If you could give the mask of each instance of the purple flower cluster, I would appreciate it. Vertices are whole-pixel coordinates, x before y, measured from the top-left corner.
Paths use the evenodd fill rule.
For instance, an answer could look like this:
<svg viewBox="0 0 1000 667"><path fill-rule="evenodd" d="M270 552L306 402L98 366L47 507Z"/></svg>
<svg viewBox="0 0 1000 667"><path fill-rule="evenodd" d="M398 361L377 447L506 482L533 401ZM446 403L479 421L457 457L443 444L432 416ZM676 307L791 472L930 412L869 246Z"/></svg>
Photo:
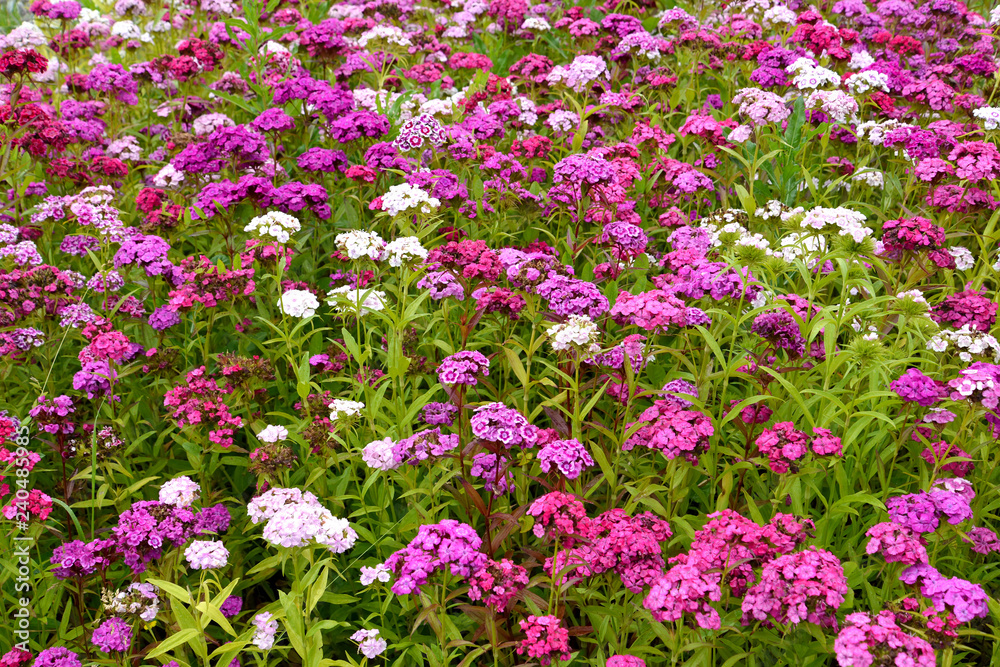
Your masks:
<svg viewBox="0 0 1000 667"><path fill-rule="evenodd" d="M840 561L830 552L815 547L811 547L803 551L781 556L765 564L762 571L760 582L749 589L742 603L743 624L771 619L781 623L797 624L806 621L825 627L836 627L835 613L843 602L848 591L847 579Z"/></svg>
<svg viewBox="0 0 1000 667"><path fill-rule="evenodd" d="M538 429L529 423L526 418L516 410L498 402L486 404L476 408L474 415L469 419L472 432L476 437L488 442L501 444L508 449L515 446L526 448L532 448L536 442L538 434Z"/></svg>
<svg viewBox="0 0 1000 667"><path fill-rule="evenodd" d="M420 587L427 583L429 576L448 567L453 576L468 577L483 567L488 558L479 551L483 541L472 527L451 519L444 519L440 523L420 525L416 536L406 547L392 554L385 562L385 566L391 570L396 577L391 587L394 594L403 595L420 591Z"/></svg>
<svg viewBox="0 0 1000 667"><path fill-rule="evenodd" d="M450 386L457 385L464 385L473 386L477 384L479 377L489 376L489 360L479 352L463 350L449 356L442 360L438 367L438 378L441 383Z"/></svg>

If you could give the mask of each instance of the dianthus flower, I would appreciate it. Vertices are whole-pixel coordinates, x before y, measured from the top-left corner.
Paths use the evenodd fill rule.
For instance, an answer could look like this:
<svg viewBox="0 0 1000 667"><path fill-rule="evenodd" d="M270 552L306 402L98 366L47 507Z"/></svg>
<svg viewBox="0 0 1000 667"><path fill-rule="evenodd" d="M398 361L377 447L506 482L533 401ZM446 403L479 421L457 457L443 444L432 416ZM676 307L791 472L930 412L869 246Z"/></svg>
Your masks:
<svg viewBox="0 0 1000 667"><path fill-rule="evenodd" d="M700 309L687 307L682 300L670 292L663 290L652 290L636 295L621 291L609 314L620 324L633 324L647 331L664 330L671 326L683 327L708 324L710 321L707 315Z"/></svg>
<svg viewBox="0 0 1000 667"><path fill-rule="evenodd" d="M144 572L147 563L161 556L163 548L170 546L179 546L189 539L195 532L195 514L190 508L182 508L154 501L140 501L133 504L131 508L121 513L117 525L112 530L117 551L124 556L125 563L136 574Z"/></svg>
<svg viewBox="0 0 1000 667"><path fill-rule="evenodd" d="M373 659L385 651L388 645L386 641L380 637L380 631L376 629L365 630L361 629L351 635L351 640L358 643L358 651L363 655L370 660Z"/></svg>
<svg viewBox="0 0 1000 667"><path fill-rule="evenodd" d="M78 655L63 647L54 647L43 650L39 653L35 659L32 667L81 667L81 662ZM5 662L0 658L0 664L4 667L15 667L19 663Z"/></svg>
<svg viewBox="0 0 1000 667"><path fill-rule="evenodd" d="M616 655L608 658L605 664L605 667L646 667L646 662L640 658L634 656L624 655Z"/></svg>
<svg viewBox="0 0 1000 667"><path fill-rule="evenodd" d="M901 398L905 401L912 401L924 407L928 407L946 398L948 393L942 384L924 375L919 369L911 368L890 384L890 388Z"/></svg>
<svg viewBox="0 0 1000 667"><path fill-rule="evenodd" d="M895 615L889 611L883 611L872 617L869 613L853 613L846 616L844 627L840 630L834 643L834 650L839 667L869 667L876 664L895 665L906 665L910 667L934 667L936 663L935 651L931 644L919 637L906 633L897 624Z"/></svg>
<svg viewBox="0 0 1000 667"><path fill-rule="evenodd" d="M780 555L790 552L812 535L814 525L810 519L799 520L791 515L778 513L767 525L761 526L731 510L725 510L708 515L709 521L695 533L695 538L688 552L671 558L669 562L695 565L702 571L726 571L725 583L730 587L735 596L741 597L755 580L754 567L770 561Z"/></svg>
<svg viewBox="0 0 1000 667"><path fill-rule="evenodd" d="M539 450L538 458L542 472L549 472L553 465L568 479L578 479L584 468L593 466L594 462L584 445L574 438L567 440L557 440L546 444Z"/></svg>
<svg viewBox="0 0 1000 667"><path fill-rule="evenodd" d="M967 532L968 540L972 545L972 550L977 553L982 554L988 554L992 552L1000 552L1000 539L994 531L985 527L974 527Z"/></svg>
<svg viewBox="0 0 1000 667"><path fill-rule="evenodd" d="M470 427L473 435L486 441L503 444L508 449L514 446L519 446L525 448L531 448L536 443L538 429L529 423L526 418L516 410L498 402L483 405L477 408L474 414L470 419Z"/></svg>
<svg viewBox="0 0 1000 667"><path fill-rule="evenodd" d="M224 397L232 393L233 388L220 388L216 380L206 377L205 366L187 373L187 386L181 385L168 390L164 399L164 405L179 427L206 423L209 427L209 440L225 447L232 445L235 429L243 427L242 417L231 415L228 405L224 402Z"/></svg>
<svg viewBox="0 0 1000 667"><path fill-rule="evenodd" d="M965 623L977 618L983 618L989 614L988 597L982 586L957 577L953 578L944 577L934 568L925 564L916 564L905 569L900 576L900 580L909 585L916 585L919 581L921 594L930 600L937 612L951 612L959 622Z"/></svg>
<svg viewBox="0 0 1000 667"><path fill-rule="evenodd" d="M422 585L426 584L430 575L447 567L453 576L468 577L481 568L488 558L479 551L483 541L472 527L451 519L446 519L437 524L426 524L419 527L416 537L404 548L394 553L384 563L397 577L392 586L393 593L399 596L419 591Z"/></svg>
<svg viewBox="0 0 1000 667"><path fill-rule="evenodd" d="M568 317L574 315L587 315L592 321L608 311L608 300L593 283L561 275L556 273L538 285L535 292L547 300L548 307L556 314L563 317Z"/></svg>
<svg viewBox="0 0 1000 667"><path fill-rule="evenodd" d="M296 127L294 120L280 108L273 107L264 111L248 124L250 128L262 133L273 132L278 133L290 130Z"/></svg>
<svg viewBox="0 0 1000 667"><path fill-rule="evenodd" d="M387 583L391 577L391 573L387 567L381 562L372 567L364 566L360 567L360 583L365 586L370 586L376 581L383 583Z"/></svg>
<svg viewBox="0 0 1000 667"><path fill-rule="evenodd" d="M739 105L738 113L748 117L753 125L760 126L770 123L780 124L792 114L782 97L776 94L754 88L742 88L732 100L733 105Z"/></svg>
<svg viewBox="0 0 1000 667"><path fill-rule="evenodd" d="M997 411L1000 406L1000 366L979 362L975 362L960 372L960 376L948 382L948 386L951 390L950 399L954 401L967 400L974 403L979 403L988 410Z"/></svg>
<svg viewBox="0 0 1000 667"><path fill-rule="evenodd" d="M480 240L465 240L461 241L450 241L443 246L438 246L429 252L426 260L428 265L438 264L441 268L446 269L469 281L477 281L494 282L499 278L502 268L499 257L496 252L488 248L485 242Z"/></svg>
<svg viewBox="0 0 1000 667"><path fill-rule="evenodd" d="M705 571L693 564L681 563L671 568L654 582L642 605L652 612L653 619L662 622L673 622L685 619L686 615L693 618L698 627L714 630L721 628L721 620L716 609L711 606L710 601L721 601L721 573Z"/></svg>
<svg viewBox="0 0 1000 667"><path fill-rule="evenodd" d="M437 373L440 383L450 386L457 384L461 385L476 386L479 377L489 376L489 360L483 355L476 351L463 350L447 357L442 360L438 367Z"/></svg>
<svg viewBox="0 0 1000 667"><path fill-rule="evenodd" d="M482 480L484 489L495 497L509 493L515 489L515 480L508 467L510 462L508 458L502 455L485 452L481 452L474 455L469 472L470 476Z"/></svg>
<svg viewBox="0 0 1000 667"><path fill-rule="evenodd" d="M491 608L498 613L504 613L514 597L529 584L529 580L526 569L516 564L506 558L499 561L489 560L469 577L469 587L468 596L475 601L482 600L483 604Z"/></svg>
<svg viewBox="0 0 1000 667"><path fill-rule="evenodd" d="M843 602L848 591L847 581L840 561L830 552L814 547L801 551L782 556L764 565L760 582L749 589L742 603L743 622L746 626L755 620L762 621L772 619L780 623L796 624L806 621L825 627L836 627L835 613Z"/></svg>
<svg viewBox="0 0 1000 667"><path fill-rule="evenodd" d="M612 570L618 574L624 586L634 593L639 593L658 579L663 573L664 561L662 555L662 545L673 535L668 522L648 512L630 516L620 509L616 508L605 512L592 520L587 540L570 549L559 552L559 558L555 566L556 572L570 565L575 566L569 577L590 577ZM546 570L551 571L554 565L553 560L548 557L545 564Z"/></svg>
<svg viewBox="0 0 1000 667"><path fill-rule="evenodd" d="M563 84L577 92L581 92L590 85L607 74L607 64L600 56L582 55L576 57L569 66L555 66L544 79L550 85Z"/></svg>
<svg viewBox="0 0 1000 667"><path fill-rule="evenodd" d="M765 312L758 315L751 326L751 331L769 343L774 350L785 350L791 358L801 357L805 350L805 343L798 324L790 313L783 311Z"/></svg>
<svg viewBox="0 0 1000 667"><path fill-rule="evenodd" d="M714 428L709 418L702 412L688 409L676 400L661 399L656 401L639 416L638 423L647 423L632 435L623 445L623 451L629 451L637 446L659 450L669 459L683 457L693 464L697 464L697 455L708 450L709 439L714 433ZM634 424L626 424L627 430Z"/></svg>
<svg viewBox="0 0 1000 667"><path fill-rule="evenodd" d="M625 221L611 223L605 226L600 239L602 243L611 245L615 256L621 258L630 258L639 256L645 252L648 242L647 236L641 227Z"/></svg>
<svg viewBox="0 0 1000 667"><path fill-rule="evenodd" d="M449 403L432 402L425 405L422 410L422 418L425 423L429 425L442 425L451 426L458 411L458 407Z"/></svg>
<svg viewBox="0 0 1000 667"><path fill-rule="evenodd" d="M984 296L984 291L970 290L950 295L941 302L931 308L930 317L941 326L949 326L956 329L968 325L974 330L988 332L995 323L999 304Z"/></svg>
<svg viewBox="0 0 1000 667"><path fill-rule="evenodd" d="M888 563L899 562L909 565L928 562L928 556L922 539L904 526L891 522L883 522L873 526L866 532L866 536L870 538L866 547L866 552L870 555L878 553Z"/></svg>
<svg viewBox="0 0 1000 667"><path fill-rule="evenodd" d="M933 500L928 493L921 491L920 493L897 496L887 499L886 504L890 520L916 534L934 532L939 524L938 514Z"/></svg>
<svg viewBox="0 0 1000 667"><path fill-rule="evenodd" d="M317 308L321 305L315 294L307 290L301 290L294 289L283 292L277 304L279 312L292 317L303 318L308 318L314 316Z"/></svg>
<svg viewBox="0 0 1000 667"><path fill-rule="evenodd" d="M374 261L380 260L387 244L377 233L360 230L353 230L337 235L333 241L339 251L351 259L367 258Z"/></svg>
<svg viewBox="0 0 1000 667"><path fill-rule="evenodd" d="M186 476L179 476L164 483L161 487L159 493L159 502L178 507L190 507L199 496L200 492L200 485Z"/></svg>
<svg viewBox="0 0 1000 667"><path fill-rule="evenodd" d="M328 547L333 553L343 553L353 546L357 538L357 534L346 519L335 518L331 512L321 505L316 497L309 492L303 493L297 489L272 488L251 501L248 507L248 515L254 525L264 521L263 538L270 543L288 548L306 546L312 542Z"/></svg>
<svg viewBox="0 0 1000 667"><path fill-rule="evenodd" d="M554 616L538 616L530 615L527 619L520 621L521 630L525 632L526 636L519 644L516 651L518 655L527 654L528 658L535 659L543 666L549 665L553 659L564 660L569 660L571 656L569 649L569 634L567 629L562 627L560 619Z"/></svg>
<svg viewBox="0 0 1000 667"><path fill-rule="evenodd" d="M106 653L127 651L131 643L132 633L130 626L123 620L117 617L112 617L101 624L92 634L91 641L97 648Z"/></svg>
<svg viewBox="0 0 1000 667"><path fill-rule="evenodd" d="M253 624L255 628L252 642L259 650L268 651L273 647L275 636L279 628L278 620L273 620L273 614L267 611L256 614L253 620Z"/></svg>
<svg viewBox="0 0 1000 667"><path fill-rule="evenodd" d="M427 192L416 186L406 183L391 186L387 192L380 197L381 209L386 212L392 217L402 214L413 215L419 212L426 214L430 214L441 205L440 200L430 196Z"/></svg>
<svg viewBox="0 0 1000 667"><path fill-rule="evenodd" d="M591 527L591 521L587 516L582 502L573 495L557 491L553 491L536 499L528 509L527 514L536 518L533 530L536 537L541 538L547 537L557 539L565 545L571 546L575 537L588 537Z"/></svg>
<svg viewBox="0 0 1000 667"><path fill-rule="evenodd" d="M83 578L108 567L117 556L115 552L115 541L110 539L104 540L98 539L91 542L83 542L79 540L74 540L56 547L50 559L51 563L55 566L52 572L58 579L67 579L73 577Z"/></svg>
<svg viewBox="0 0 1000 667"><path fill-rule="evenodd" d="M587 315L570 315L566 322L556 324L547 331L553 350L558 351L574 351L584 357L588 357L600 350L600 345L597 341L600 334L598 327Z"/></svg>
<svg viewBox="0 0 1000 667"><path fill-rule="evenodd" d="M403 463L414 465L431 457L440 457L455 449L459 443L458 434L442 434L440 428L435 428L422 431L399 441L393 446L392 454L393 460L396 465Z"/></svg>
<svg viewBox="0 0 1000 667"><path fill-rule="evenodd" d="M768 457L771 470L776 473L784 473L788 471L789 464L802 458L808 451L808 436L803 432L796 430L792 422L779 422L769 429L765 429L757 439L755 443L761 453Z"/></svg>
<svg viewBox="0 0 1000 667"><path fill-rule="evenodd" d="M817 456L842 456L842 445L841 438L832 435L832 432L828 429L813 427L814 436L810 443L810 447Z"/></svg>
<svg viewBox="0 0 1000 667"><path fill-rule="evenodd" d="M228 562L229 553L221 541L203 540L196 540L191 542L184 552L185 559L192 568L198 570L223 568Z"/></svg>
<svg viewBox="0 0 1000 667"><path fill-rule="evenodd" d="M932 442L929 448L923 450L920 455L929 465L933 467L948 459L967 459L965 460L953 460L940 466L941 471L951 473L958 477L966 477L974 470L975 464L970 459L969 454L956 445L943 441Z"/></svg>
<svg viewBox="0 0 1000 667"><path fill-rule="evenodd" d="M244 228L245 232L254 234L256 238L268 241L273 240L281 244L288 243L292 235L301 230L301 223L297 218L281 211L272 211L260 216L254 217Z"/></svg>

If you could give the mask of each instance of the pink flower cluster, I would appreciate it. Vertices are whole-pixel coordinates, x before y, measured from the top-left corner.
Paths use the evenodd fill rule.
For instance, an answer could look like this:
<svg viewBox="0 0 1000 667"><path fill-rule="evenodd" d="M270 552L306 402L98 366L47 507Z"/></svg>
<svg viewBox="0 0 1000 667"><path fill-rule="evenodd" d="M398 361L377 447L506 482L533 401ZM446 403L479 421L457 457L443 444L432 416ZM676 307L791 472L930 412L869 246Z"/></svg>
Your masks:
<svg viewBox="0 0 1000 667"><path fill-rule="evenodd" d="M489 560L469 577L469 597L473 600L480 600L495 611L501 613L505 611L514 597L528 585L529 580L526 569L507 559L502 559L498 561Z"/></svg>
<svg viewBox="0 0 1000 667"><path fill-rule="evenodd" d="M518 655L526 654L528 658L535 659L542 665L549 665L553 659L564 660L569 660L571 656L569 646L569 634L567 629L562 626L560 619L554 616L538 616L530 615L527 619L520 621L520 629L525 632L526 636L519 644L517 650Z"/></svg>
<svg viewBox="0 0 1000 667"><path fill-rule="evenodd" d="M842 451L841 441L827 429L813 428L815 436L811 441L805 433L795 429L793 422L778 422L771 428L764 430L755 442L760 452L768 458L771 470L776 473L785 473L794 462L800 460L811 448L816 455L841 455Z"/></svg>
<svg viewBox="0 0 1000 667"><path fill-rule="evenodd" d="M934 667L936 663L935 652L930 643L923 639L907 633L898 625L896 615L889 611L881 611L873 617L869 614L860 612L850 614L845 617L845 626L839 633L833 645L839 667L869 667L873 665L890 665L914 667Z"/></svg>
<svg viewBox="0 0 1000 667"><path fill-rule="evenodd" d="M177 386L167 391L164 400L164 405L179 427L191 425L204 424L209 425L209 440L225 447L232 446L235 429L243 427L242 417L232 415L228 406L224 401L224 397L232 393L232 387L220 388L217 381L206 374L206 370L204 366L187 373L187 386Z"/></svg>
<svg viewBox="0 0 1000 667"><path fill-rule="evenodd" d="M477 384L479 377L489 376L489 360L479 352L463 350L444 358L438 366L438 378L441 383L449 386L458 385L464 385L473 386Z"/></svg>
<svg viewBox="0 0 1000 667"><path fill-rule="evenodd" d="M535 499L527 511L527 515L535 517L533 531L536 537L556 539L566 546L572 546L577 537L586 537L590 532L591 526L582 502L573 495L557 491L553 491Z"/></svg>
<svg viewBox="0 0 1000 667"><path fill-rule="evenodd" d="M683 403L675 399L659 399L641 413L637 422L627 424L627 428L631 428L635 423L645 423L623 445L623 450L628 451L638 446L661 451L669 459L683 457L693 464L697 463L697 456L709 448L709 439L714 433L714 428L709 417L700 411L686 409Z"/></svg>

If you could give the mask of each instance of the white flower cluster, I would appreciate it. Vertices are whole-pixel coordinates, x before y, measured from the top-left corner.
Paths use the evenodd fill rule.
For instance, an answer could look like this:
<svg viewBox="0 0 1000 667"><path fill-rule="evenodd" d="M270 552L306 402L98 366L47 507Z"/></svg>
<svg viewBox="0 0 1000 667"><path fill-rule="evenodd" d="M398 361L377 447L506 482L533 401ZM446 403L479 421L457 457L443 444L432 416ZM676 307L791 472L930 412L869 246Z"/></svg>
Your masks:
<svg viewBox="0 0 1000 667"><path fill-rule="evenodd" d="M587 315L572 315L566 323L556 324L547 331L551 341L552 348L557 351L575 349L590 356L600 350L600 346L597 342L600 334L597 325Z"/></svg>
<svg viewBox="0 0 1000 667"><path fill-rule="evenodd" d="M422 246L418 238L413 236L407 236L398 238L387 244L384 249L383 258L387 260L390 266L395 267L400 267L405 264L412 264L425 259L428 255L427 249Z"/></svg>
<svg viewBox="0 0 1000 667"><path fill-rule="evenodd" d="M200 492L200 485L187 476L180 476L167 481L163 484L160 489L158 498L160 502L182 508L190 507L199 496Z"/></svg>
<svg viewBox="0 0 1000 667"><path fill-rule="evenodd" d="M983 121L985 130L992 130L1000 128L1000 108L996 107L983 107L974 110L973 115L974 117Z"/></svg>
<svg viewBox="0 0 1000 667"><path fill-rule="evenodd" d="M904 291L897 294L895 298L902 300L908 300L913 302L913 303L925 305L928 303L920 290L914 289L912 290Z"/></svg>
<svg viewBox="0 0 1000 667"><path fill-rule="evenodd" d="M866 51L862 51L852 54L852 55L847 68L854 70L863 70L875 63L874 58Z"/></svg>
<svg viewBox="0 0 1000 667"><path fill-rule="evenodd" d="M955 261L956 269L963 271L971 269L975 264L975 260L970 250L962 246L954 246L946 249Z"/></svg>
<svg viewBox="0 0 1000 667"><path fill-rule="evenodd" d="M866 70L857 73L850 77L846 83L848 90L851 94L858 95L866 93L872 90L880 90L885 92L889 92L888 81L889 83L888 75L874 70Z"/></svg>
<svg viewBox="0 0 1000 667"><path fill-rule="evenodd" d="M362 449L362 459L366 465L373 469L383 471L394 469L398 467L393 454L395 443L391 438L386 437L384 439L371 442Z"/></svg>
<svg viewBox="0 0 1000 667"><path fill-rule="evenodd" d="M394 44L405 47L410 46L412 43L400 27L385 25L378 25L373 28L361 34L357 40L358 46L365 47L371 41Z"/></svg>
<svg viewBox="0 0 1000 667"><path fill-rule="evenodd" d="M326 546L334 553L343 553L353 546L357 538L357 534L346 519L337 518L327 509L321 505L315 495L309 492L302 493L297 489L287 489L275 487L255 498L248 505L248 515L254 524L266 519L263 534L264 539L274 545L289 548L305 546L312 542Z"/></svg>
<svg viewBox="0 0 1000 667"><path fill-rule="evenodd" d="M267 425L261 432L257 434L257 438L262 442L274 444L275 443L280 442L288 438L288 429L279 425Z"/></svg>
<svg viewBox="0 0 1000 667"><path fill-rule="evenodd" d="M342 418L349 417L353 417L359 415L366 405L361 402L353 401L342 399L334 399L328 406L331 411L330 417L331 421L336 421Z"/></svg>
<svg viewBox="0 0 1000 667"><path fill-rule="evenodd" d="M880 171L866 168L855 172L851 177L852 181L866 184L871 187L880 189L884 187L884 173Z"/></svg>
<svg viewBox="0 0 1000 667"><path fill-rule="evenodd" d="M839 86L842 78L836 72L818 65L808 58L800 58L786 68L786 72L795 75L792 81L793 85L800 90L815 89L827 86Z"/></svg>
<svg viewBox="0 0 1000 667"><path fill-rule="evenodd" d="M113 23L110 34L123 40L135 40L147 43L152 42L152 36L147 32L143 32L132 20L124 20Z"/></svg>
<svg viewBox="0 0 1000 667"><path fill-rule="evenodd" d="M521 25L521 30L540 32L546 32L551 29L551 25L544 18L538 17L527 17Z"/></svg>
<svg viewBox="0 0 1000 667"><path fill-rule="evenodd" d="M781 248L772 254L790 263L797 259L805 257L812 258L824 254L827 248L825 239L822 235L793 232L785 236L780 240Z"/></svg>
<svg viewBox="0 0 1000 667"><path fill-rule="evenodd" d="M1000 6L998 6L993 8L990 12L990 25L1000 25Z"/></svg>
<svg viewBox="0 0 1000 667"><path fill-rule="evenodd" d="M287 291L281 295L278 304L279 311L284 314L292 317L305 318L314 316L316 311L320 304L315 295L306 290L293 290Z"/></svg>
<svg viewBox="0 0 1000 667"><path fill-rule="evenodd" d="M575 113L571 111L563 109L559 109L549 114L544 124L549 126L554 130L568 133L579 126L579 116Z"/></svg>
<svg viewBox="0 0 1000 667"><path fill-rule="evenodd" d="M838 90L833 91L816 91L811 93L806 97L805 104L806 108L813 109L818 108L828 115L837 123L844 124L853 120L860 107L857 102L851 95Z"/></svg>
<svg viewBox="0 0 1000 667"><path fill-rule="evenodd" d="M105 610L115 615L134 614L147 623L152 622L157 616L159 609L158 587L150 583L131 583L125 590L117 592L105 599L104 606Z"/></svg>
<svg viewBox="0 0 1000 667"><path fill-rule="evenodd" d="M364 315L373 311L382 311L385 307L386 294L382 291L367 289L355 289L349 286L342 286L331 290L327 294L327 303L341 313L350 313L358 315Z"/></svg>
<svg viewBox="0 0 1000 667"><path fill-rule="evenodd" d="M376 581L384 583L389 581L391 577L391 570L381 562L372 567L362 566L361 569L360 583L365 586L369 586Z"/></svg>
<svg viewBox="0 0 1000 667"><path fill-rule="evenodd" d="M821 231L834 226L838 228L840 236L849 236L859 243L872 234L872 230L864 226L863 222L867 218L864 214L842 207L833 208L817 207L806 212L800 224L804 227Z"/></svg>
<svg viewBox="0 0 1000 667"><path fill-rule="evenodd" d="M752 233L736 220L737 215L746 213L740 209L728 209L712 215L710 222L704 222L699 226L709 232L711 241L713 247L719 247L725 245L731 245L735 247L748 247L763 250L768 254L772 254L769 241L762 235L758 233ZM718 226L717 222L726 223Z"/></svg>
<svg viewBox="0 0 1000 667"><path fill-rule="evenodd" d="M405 183L390 187L388 192L382 196L382 210L386 212L393 217L402 213L419 211L426 214L430 214L441 205L440 200L431 196L425 191L418 187Z"/></svg>
<svg viewBox="0 0 1000 667"><path fill-rule="evenodd" d="M301 230L301 222L293 216L279 211L271 211L263 215L255 217L243 228L245 232L250 233L263 240L273 240L281 244L285 244L291 239L291 235Z"/></svg>
<svg viewBox="0 0 1000 667"><path fill-rule="evenodd" d="M421 93L409 94L404 98L404 94L381 89L376 91L370 88L359 88L351 92L354 99L356 108L363 108L378 113L383 113L385 109L391 108L399 101L400 122L404 122L410 119L421 105L427 101L425 96ZM309 110L316 111L311 106Z"/></svg>
<svg viewBox="0 0 1000 667"><path fill-rule="evenodd" d="M382 256L386 243L377 233L360 230L353 230L339 234L335 238L335 244L338 250L352 259L366 257L377 262Z"/></svg>
<svg viewBox="0 0 1000 667"><path fill-rule="evenodd" d="M795 24L797 17L796 13L784 5L775 5L764 12L762 19L764 24L772 27L777 25L784 24L792 25Z"/></svg>
<svg viewBox="0 0 1000 667"><path fill-rule="evenodd" d="M856 133L859 140L865 139L874 146L884 147L884 141L887 135L891 131L906 126L895 119L889 119L881 122L875 121L866 121L857 125L856 129Z"/></svg>
<svg viewBox="0 0 1000 667"><path fill-rule="evenodd" d="M973 355L992 355L993 363L1000 363L1000 344L995 337L987 333L972 329L967 324L956 331L944 330L932 337L927 344L927 349L941 353L946 352L950 346L957 347L959 359L968 364L974 360Z"/></svg>

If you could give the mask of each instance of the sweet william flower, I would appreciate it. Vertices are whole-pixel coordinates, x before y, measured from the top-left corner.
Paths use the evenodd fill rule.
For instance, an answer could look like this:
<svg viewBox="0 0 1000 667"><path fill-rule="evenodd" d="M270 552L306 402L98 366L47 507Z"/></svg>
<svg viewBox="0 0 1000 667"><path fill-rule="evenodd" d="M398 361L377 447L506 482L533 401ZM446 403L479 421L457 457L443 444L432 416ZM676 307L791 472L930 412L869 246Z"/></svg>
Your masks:
<svg viewBox="0 0 1000 667"><path fill-rule="evenodd" d="M314 316L319 305L319 301L313 293L306 290L300 290L294 289L284 292L281 296L278 303L279 311L289 316L301 318L308 318Z"/></svg>

